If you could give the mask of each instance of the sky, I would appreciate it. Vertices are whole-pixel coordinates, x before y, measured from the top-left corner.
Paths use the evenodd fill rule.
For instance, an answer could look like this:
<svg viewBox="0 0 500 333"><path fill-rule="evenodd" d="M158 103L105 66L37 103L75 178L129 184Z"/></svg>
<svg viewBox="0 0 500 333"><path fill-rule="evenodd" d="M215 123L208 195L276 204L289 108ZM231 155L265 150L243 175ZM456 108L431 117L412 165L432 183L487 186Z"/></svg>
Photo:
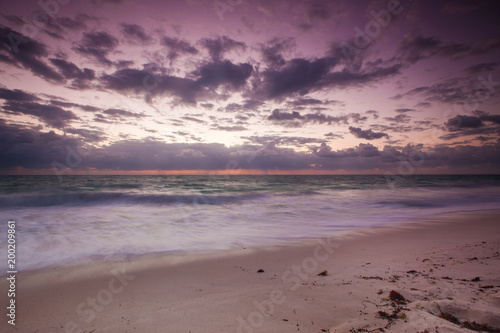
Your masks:
<svg viewBox="0 0 500 333"><path fill-rule="evenodd" d="M191 0L173 1L151 0L23 0L0 2L0 174L420 174L495 173L500 172L500 2L492 0L462 1L384 0Z"/></svg>

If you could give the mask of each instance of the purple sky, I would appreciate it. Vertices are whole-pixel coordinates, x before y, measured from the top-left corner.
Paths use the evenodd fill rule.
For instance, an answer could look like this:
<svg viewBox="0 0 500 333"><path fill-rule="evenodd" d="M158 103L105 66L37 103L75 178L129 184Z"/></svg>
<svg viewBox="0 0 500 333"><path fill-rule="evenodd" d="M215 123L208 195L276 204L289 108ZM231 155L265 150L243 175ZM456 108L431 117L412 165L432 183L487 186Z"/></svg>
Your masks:
<svg viewBox="0 0 500 333"><path fill-rule="evenodd" d="M459 1L387 0L357 1L184 0L180 1L135 0L21 0L0 3L0 174L165 172L183 170L237 170L231 172L310 173L497 173L500 169L500 19L500 3L496 1Z"/></svg>

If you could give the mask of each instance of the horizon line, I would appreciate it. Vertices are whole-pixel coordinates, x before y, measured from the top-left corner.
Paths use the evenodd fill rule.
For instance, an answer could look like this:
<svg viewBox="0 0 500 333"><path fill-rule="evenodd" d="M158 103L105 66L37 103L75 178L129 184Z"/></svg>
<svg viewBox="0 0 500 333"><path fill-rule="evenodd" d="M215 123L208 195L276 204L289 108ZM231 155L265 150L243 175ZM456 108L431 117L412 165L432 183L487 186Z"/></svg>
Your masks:
<svg viewBox="0 0 500 333"><path fill-rule="evenodd" d="M269 170L255 169L222 169L212 170L200 169L178 170L79 170L73 170L67 169L63 170L49 169L16 169L12 170L0 171L0 176L55 176L59 177L66 176L93 176L97 175L108 176L118 176L145 175L149 176L156 175L205 175L209 176L232 175L326 175L361 175L396 176L400 177L424 175L500 175L500 173L484 172L471 172L444 170L429 169L409 174L402 174L398 171L384 170L349 171L344 169L334 170L322 170L300 169L289 170L273 169Z"/></svg>

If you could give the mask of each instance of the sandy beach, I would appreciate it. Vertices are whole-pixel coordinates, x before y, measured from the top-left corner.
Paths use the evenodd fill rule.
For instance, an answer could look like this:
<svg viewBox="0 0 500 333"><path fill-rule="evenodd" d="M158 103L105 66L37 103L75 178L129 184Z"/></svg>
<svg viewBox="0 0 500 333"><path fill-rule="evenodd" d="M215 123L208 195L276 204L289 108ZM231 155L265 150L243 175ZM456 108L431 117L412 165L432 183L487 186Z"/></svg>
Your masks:
<svg viewBox="0 0 500 333"><path fill-rule="evenodd" d="M103 263L69 268L49 268L17 274L16 326L8 325L4 315L0 329L4 332L246 332L469 332L465 327L494 331L500 326L500 211L473 211L437 215L415 223L408 223L393 227L370 228L340 237L313 240L294 245L198 255L154 255L124 262ZM1 291L9 289L4 277L0 284ZM4 311L7 300L6 293L2 292Z"/></svg>

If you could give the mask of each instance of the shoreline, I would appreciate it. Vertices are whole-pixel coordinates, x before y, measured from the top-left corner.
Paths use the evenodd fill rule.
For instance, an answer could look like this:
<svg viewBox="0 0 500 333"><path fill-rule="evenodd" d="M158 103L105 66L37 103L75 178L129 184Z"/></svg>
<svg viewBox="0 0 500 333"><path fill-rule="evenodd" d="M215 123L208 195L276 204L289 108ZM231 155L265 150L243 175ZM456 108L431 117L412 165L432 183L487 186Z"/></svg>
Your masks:
<svg viewBox="0 0 500 333"><path fill-rule="evenodd" d="M230 256L245 255L250 252L301 247L307 246L313 244L319 239L326 238L311 237L309 238L281 239L281 243L256 245L251 244L241 248L218 249L208 250L197 250L189 252L186 250L166 251L162 251L137 255L127 254L108 259L84 260L73 263L67 262L60 266L54 265L48 265L41 267L30 268L19 271L19 274L34 275L43 274L53 270L76 271L83 271L82 274L85 274L85 269L89 267L101 267L109 265L120 265L123 263L131 264L137 262L164 260L167 265L170 258L174 262L203 260L221 256ZM342 239L347 237L366 234L379 230L391 231L406 227L418 227L430 222L426 221L435 217L450 215L479 212L493 212L497 211L500 217L500 209L490 208L488 209L468 209L450 212L430 213L424 216L410 217L399 221L395 223L385 223L363 227L348 228L335 231L328 238ZM0 271L0 278L7 277L6 273Z"/></svg>
<svg viewBox="0 0 500 333"><path fill-rule="evenodd" d="M318 332L322 329L332 332L347 332L352 329L385 327L392 320L386 332L417 332L425 323L431 331L437 326L450 332L468 331L436 316L433 302L451 310L461 322L483 316L490 326L500 327L499 277L494 274L500 266L500 257L494 256L500 249L500 210L487 210L437 214L419 221L359 229L342 237L302 241L292 244L260 248L251 248L221 253L175 255L153 254L130 261L105 262L75 267L50 268L18 273L18 324L14 327L0 323L10 331L65 332L88 332L163 331L162 326L173 332L248 332L289 331ZM404 318L392 319L377 318L376 314L384 308L389 315L392 308L384 303L391 290L395 290L409 300ZM463 306L474 304L462 295L474 294L479 309L464 311ZM6 283L2 280L0 287L6 291ZM328 271L327 276L317 276L324 270ZM456 266L449 258L457 258ZM494 286L483 290L479 286ZM471 281L479 276L481 281Z"/></svg>

